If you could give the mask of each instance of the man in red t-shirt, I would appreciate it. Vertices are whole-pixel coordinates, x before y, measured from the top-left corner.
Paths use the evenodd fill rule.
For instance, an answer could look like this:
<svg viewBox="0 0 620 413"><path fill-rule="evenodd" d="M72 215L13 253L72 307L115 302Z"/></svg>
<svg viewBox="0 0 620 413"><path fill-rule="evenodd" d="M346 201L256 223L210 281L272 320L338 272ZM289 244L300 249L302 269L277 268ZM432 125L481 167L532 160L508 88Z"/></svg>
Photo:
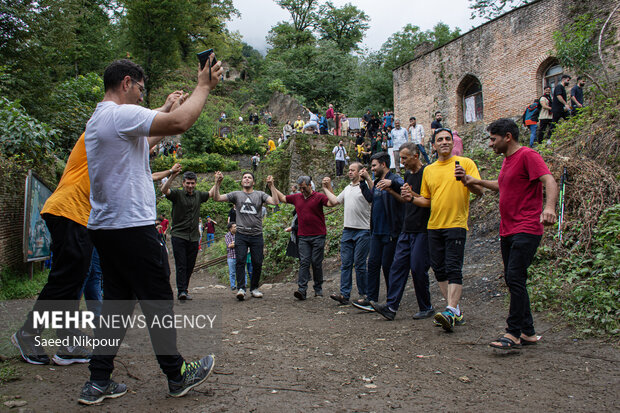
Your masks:
<svg viewBox="0 0 620 413"><path fill-rule="evenodd" d="M323 270L322 266L326 236L326 227L323 207L338 205L337 198L327 190L326 194L315 192L312 188L312 179L308 176L300 176L297 181L300 192L286 196L277 190L279 202L292 204L296 208L298 224L298 244L300 264L298 279L298 290L293 293L298 300L305 300L307 287L310 277L310 267L312 265L315 296L322 297ZM324 188L332 182L327 176L322 183Z"/></svg>
<svg viewBox="0 0 620 413"><path fill-rule="evenodd" d="M164 242L166 241L167 231L169 225L169 221L165 216L165 214L161 214L160 216L161 228L160 234L162 235Z"/></svg>
<svg viewBox="0 0 620 413"><path fill-rule="evenodd" d="M510 293L510 305L506 332L502 338L490 343L491 347L502 349L512 349L527 345L536 344L537 340L530 308L530 303L526 285L527 279L527 269L531 263L543 233L543 225L553 225L557 219L555 210L558 194L557 184L539 153L528 147L523 147L518 143L519 129L515 122L509 119L499 119L490 124L487 130L490 134L490 146L496 153L505 155L498 180L492 181L475 179L468 176L464 179L499 193L501 251L504 264L504 277ZM546 201L543 210L543 183L546 191Z"/></svg>

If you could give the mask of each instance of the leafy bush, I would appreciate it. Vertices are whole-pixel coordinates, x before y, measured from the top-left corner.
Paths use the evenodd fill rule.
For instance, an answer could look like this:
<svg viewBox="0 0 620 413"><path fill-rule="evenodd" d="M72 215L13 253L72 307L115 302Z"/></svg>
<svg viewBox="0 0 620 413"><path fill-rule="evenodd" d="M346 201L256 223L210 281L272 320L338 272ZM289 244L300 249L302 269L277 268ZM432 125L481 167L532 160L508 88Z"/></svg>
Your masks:
<svg viewBox="0 0 620 413"><path fill-rule="evenodd" d="M37 161L43 161L47 159L53 147L53 142L59 131L44 123L42 123L27 114L24 108L17 103L10 101L4 97L0 97L0 129L3 132L0 136L0 150L8 156L18 156Z"/></svg>
<svg viewBox="0 0 620 413"><path fill-rule="evenodd" d="M616 204L604 212L593 232L591 254L586 253L584 245L576 244L566 259L556 261L552 247L544 247L539 250L531 272L532 308L537 309L555 309L558 315L575 325L582 334L609 334L613 336L620 336L620 243L620 204Z"/></svg>
<svg viewBox="0 0 620 413"><path fill-rule="evenodd" d="M234 161L226 158L221 155L213 153L190 157L186 157L179 159L174 156L165 156L161 155L155 158L151 162L151 168L153 172L168 170L176 163L180 163L184 171L192 171L198 173L202 173L218 171L232 171L238 169L238 161Z"/></svg>
<svg viewBox="0 0 620 413"><path fill-rule="evenodd" d="M54 139L56 153L63 159L67 159L72 148L79 137L84 131L87 123L96 107L97 103L101 101L104 95L103 79L93 72L89 74L70 79L58 85L51 94L53 105L49 110L49 123L61 132Z"/></svg>

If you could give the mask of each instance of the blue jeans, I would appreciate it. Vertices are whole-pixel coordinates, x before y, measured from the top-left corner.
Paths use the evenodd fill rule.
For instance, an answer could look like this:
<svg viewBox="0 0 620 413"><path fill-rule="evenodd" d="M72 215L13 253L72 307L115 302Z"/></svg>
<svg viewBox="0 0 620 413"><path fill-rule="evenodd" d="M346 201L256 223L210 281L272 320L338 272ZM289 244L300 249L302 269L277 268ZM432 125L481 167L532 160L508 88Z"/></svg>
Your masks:
<svg viewBox="0 0 620 413"><path fill-rule="evenodd" d="M536 141L537 132L538 124L533 124L535 125L528 125L528 129L529 128L531 133L530 138L529 146L532 147Z"/></svg>
<svg viewBox="0 0 620 413"><path fill-rule="evenodd" d="M350 296L352 288L352 272L353 266L355 266L356 280L359 295L363 297L367 294L367 260L370 244L370 231L361 229L347 229L345 228L342 235L340 252L341 256L341 281L340 292L347 300Z"/></svg>
<svg viewBox="0 0 620 413"><path fill-rule="evenodd" d="M231 289L232 290L236 289L236 258L227 258L227 260L229 271L229 281ZM248 262L247 264L248 272L247 272L246 273L245 281L246 279L246 286L248 283L248 273L250 274L251 276L251 262Z"/></svg>
<svg viewBox="0 0 620 413"><path fill-rule="evenodd" d="M427 154L423 145L421 144L417 144L420 154L421 153L425 160L427 164L431 164L430 159Z"/></svg>
<svg viewBox="0 0 620 413"><path fill-rule="evenodd" d="M101 269L99 255L96 248L93 248L89 270L79 295L80 299L84 294L88 310L93 312L97 319L101 313L101 309L103 296L102 291L102 271Z"/></svg>
<svg viewBox="0 0 620 413"><path fill-rule="evenodd" d="M429 287L429 278L428 271L430 267L430 263L428 237L427 233L401 233L398 239L394 255L394 260L391 267L389 281L389 288L387 294L387 304L393 311L397 311L405 289L410 270L413 276L413 281L417 300L420 311L426 311L432 309L430 292Z"/></svg>
<svg viewBox="0 0 620 413"><path fill-rule="evenodd" d="M206 243L207 247L211 246L212 243L213 245L214 239L214 233L207 233L207 239L206 237L207 242Z"/></svg>
<svg viewBox="0 0 620 413"><path fill-rule="evenodd" d="M368 300L378 302L380 283L380 272L382 268L387 291L389 288L389 276L390 270L394 256L395 247L397 239L393 238L389 235L383 235L371 234L370 249L368 264L368 273L367 296Z"/></svg>

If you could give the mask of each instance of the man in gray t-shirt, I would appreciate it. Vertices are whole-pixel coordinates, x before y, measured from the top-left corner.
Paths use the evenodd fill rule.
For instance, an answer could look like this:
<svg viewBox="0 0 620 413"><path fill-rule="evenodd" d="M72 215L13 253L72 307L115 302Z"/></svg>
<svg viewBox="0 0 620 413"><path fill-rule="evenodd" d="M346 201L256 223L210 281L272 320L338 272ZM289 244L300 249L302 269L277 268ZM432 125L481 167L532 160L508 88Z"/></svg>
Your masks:
<svg viewBox="0 0 620 413"><path fill-rule="evenodd" d="M266 181L272 193L272 197L263 192L254 190L254 175L250 172L245 172L242 177L241 183L243 190L220 195L219 189L224 175L218 171L215 175L215 185L213 189L213 200L219 202L230 202L234 204L237 212L236 217L237 230L235 241L237 291L236 296L240 301L245 300L245 272L244 268L247 258L248 248L251 255L251 260L253 269L250 282L251 295L256 298L262 298L263 294L258 289L262 269L264 241L262 231L262 208L265 203L273 205L278 205L278 198L275 194L273 176L268 176Z"/></svg>

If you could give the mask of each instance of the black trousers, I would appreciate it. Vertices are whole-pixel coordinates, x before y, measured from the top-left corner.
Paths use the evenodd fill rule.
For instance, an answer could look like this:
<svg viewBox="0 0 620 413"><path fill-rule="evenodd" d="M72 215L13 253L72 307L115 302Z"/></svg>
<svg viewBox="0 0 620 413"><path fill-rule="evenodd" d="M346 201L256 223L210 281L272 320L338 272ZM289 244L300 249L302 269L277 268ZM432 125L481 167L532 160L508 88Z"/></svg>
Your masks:
<svg viewBox="0 0 620 413"><path fill-rule="evenodd" d="M552 119L540 119L539 121L539 125L537 131L537 141L540 145L546 138L547 140L549 136L551 131L551 127Z"/></svg>
<svg viewBox="0 0 620 413"><path fill-rule="evenodd" d="M504 277L510 293L510 305L506 332L518 338L520 337L521 333L530 336L535 334L533 320L530 309L530 302L526 284L527 282L527 269L530 265L541 239L541 235L536 235L524 233L520 233L505 237L501 237L501 249L504 266Z"/></svg>
<svg viewBox="0 0 620 413"><path fill-rule="evenodd" d="M245 267L247 259L248 249L251 255L252 271L250 282L250 290L256 290L259 286L264 256L263 248L264 248L263 234L255 235L240 234L238 231L235 236L236 273L237 287L246 290L245 279Z"/></svg>
<svg viewBox="0 0 620 413"><path fill-rule="evenodd" d="M317 235L315 236L298 236L298 247L300 264L298 276L298 290L305 295L307 290L307 286L310 279L310 266L312 269L313 287L316 293L322 293L323 275L323 269L322 265L324 257L324 251L326 235Z"/></svg>
<svg viewBox="0 0 620 413"><path fill-rule="evenodd" d="M187 293L190 279L194 268L199 247L199 241L192 242L178 237L172 237L171 240L175 260L176 276L177 291L179 294L183 292Z"/></svg>
<svg viewBox="0 0 620 413"><path fill-rule="evenodd" d="M153 326L152 320L156 317L161 320L165 317L174 317L173 308L173 293L170 285L168 259L165 246L159 239L157 231L154 225L114 230L88 230L91 238L99 253L103 276L104 296L102 311L102 318L114 315L128 316L132 313L137 299L145 316L152 344L161 369L169 379L175 379L179 377L183 360L176 347L176 329L161 326ZM91 380L104 381L109 379L114 369L114 359L119 347L96 348L90 362ZM126 332L126 328L108 328L101 326L95 330L96 338L112 340L119 339L119 346Z"/></svg>
<svg viewBox="0 0 620 413"><path fill-rule="evenodd" d="M343 160L337 160L335 161L336 167L336 176L342 176L343 174L345 163L345 161Z"/></svg>
<svg viewBox="0 0 620 413"><path fill-rule="evenodd" d="M43 217L50 232L52 241L51 245L52 259L52 265L47 282L40 293L33 307L33 311L40 311L51 310L52 303L45 303L49 300L63 300L70 301L72 306L65 311L77 311L79 307L79 295L87 275L89 269L93 247L89 236L86 227L66 218L44 213ZM31 310L22 328L27 333L39 335L43 329L39 327L35 329L33 325L33 313ZM71 333L67 330L57 330L58 337L64 337Z"/></svg>
<svg viewBox="0 0 620 413"><path fill-rule="evenodd" d="M437 281L440 282L448 281L449 284L462 284L463 280L462 273L462 269L464 257L464 251L467 231L463 228L451 228L447 229L428 229L429 248L431 263Z"/></svg>

